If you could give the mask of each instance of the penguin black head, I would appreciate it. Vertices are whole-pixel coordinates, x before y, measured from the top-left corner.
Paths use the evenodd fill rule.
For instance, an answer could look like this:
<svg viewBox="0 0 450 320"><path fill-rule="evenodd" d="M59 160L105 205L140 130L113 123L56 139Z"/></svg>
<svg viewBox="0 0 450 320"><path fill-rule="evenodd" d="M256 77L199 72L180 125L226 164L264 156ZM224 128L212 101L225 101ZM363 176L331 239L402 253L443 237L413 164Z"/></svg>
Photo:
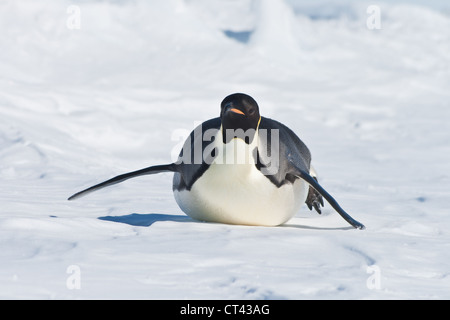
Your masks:
<svg viewBox="0 0 450 320"><path fill-rule="evenodd" d="M223 143L227 143L235 138L239 138L243 140L248 144L252 142L260 121L259 107L256 101L248 95L240 93L236 93L228 96L221 102L221 111L220 115L222 126Z"/></svg>

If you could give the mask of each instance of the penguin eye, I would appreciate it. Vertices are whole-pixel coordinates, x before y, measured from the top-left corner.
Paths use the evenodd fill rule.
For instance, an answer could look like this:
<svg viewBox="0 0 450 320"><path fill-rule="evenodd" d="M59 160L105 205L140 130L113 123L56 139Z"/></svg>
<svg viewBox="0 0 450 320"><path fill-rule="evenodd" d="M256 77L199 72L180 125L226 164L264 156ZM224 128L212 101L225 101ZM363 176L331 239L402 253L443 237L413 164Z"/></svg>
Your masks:
<svg viewBox="0 0 450 320"><path fill-rule="evenodd" d="M250 108L248 113L249 115L253 115L255 113L255 109L253 108L251 108L251 110Z"/></svg>

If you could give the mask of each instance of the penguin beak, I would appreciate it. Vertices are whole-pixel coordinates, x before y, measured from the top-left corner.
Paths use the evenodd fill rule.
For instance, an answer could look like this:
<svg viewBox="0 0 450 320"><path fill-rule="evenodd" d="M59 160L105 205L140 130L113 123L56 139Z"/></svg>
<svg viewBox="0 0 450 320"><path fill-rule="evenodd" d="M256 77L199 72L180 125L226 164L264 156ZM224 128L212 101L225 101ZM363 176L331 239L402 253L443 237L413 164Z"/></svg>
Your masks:
<svg viewBox="0 0 450 320"><path fill-rule="evenodd" d="M235 108L232 108L228 110L230 111L238 114L244 115L246 114L242 112L242 111Z"/></svg>

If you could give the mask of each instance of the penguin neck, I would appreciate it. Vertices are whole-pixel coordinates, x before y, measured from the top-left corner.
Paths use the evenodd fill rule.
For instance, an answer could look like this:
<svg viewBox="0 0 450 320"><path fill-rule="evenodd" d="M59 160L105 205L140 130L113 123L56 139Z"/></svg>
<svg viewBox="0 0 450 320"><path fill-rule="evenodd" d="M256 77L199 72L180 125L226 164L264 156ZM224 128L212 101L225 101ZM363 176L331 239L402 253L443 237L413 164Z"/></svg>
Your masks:
<svg viewBox="0 0 450 320"><path fill-rule="evenodd" d="M225 144L222 139L223 133L223 127L221 126L219 131L215 140L217 142L216 147L218 152L216 157L214 161L215 164L232 165L244 170L248 170L244 168L250 166L255 166L256 162L255 153L258 146L258 127L252 135L251 143L247 143L245 140L245 135L243 138L235 137L230 140Z"/></svg>
<svg viewBox="0 0 450 320"><path fill-rule="evenodd" d="M259 116L258 120L254 128L251 120L247 120L243 122L241 118L241 123L237 121L232 122L227 118L221 119L221 124L220 128L222 143L226 144L235 138L239 138L245 141L245 143L250 144L253 142L257 134L261 120L261 116Z"/></svg>

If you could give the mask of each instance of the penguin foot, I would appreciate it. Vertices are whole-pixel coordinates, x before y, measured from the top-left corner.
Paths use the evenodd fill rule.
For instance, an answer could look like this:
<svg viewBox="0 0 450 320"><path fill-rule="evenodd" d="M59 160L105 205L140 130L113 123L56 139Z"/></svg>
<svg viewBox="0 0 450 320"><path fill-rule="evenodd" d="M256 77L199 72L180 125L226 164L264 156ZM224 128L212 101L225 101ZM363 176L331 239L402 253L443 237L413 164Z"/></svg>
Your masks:
<svg viewBox="0 0 450 320"><path fill-rule="evenodd" d="M321 214L321 208L320 210L321 205L323 207L324 205L323 198L320 193L310 186L309 189L308 195L306 201L306 203L309 209L313 211L313 207L317 212L319 214Z"/></svg>

